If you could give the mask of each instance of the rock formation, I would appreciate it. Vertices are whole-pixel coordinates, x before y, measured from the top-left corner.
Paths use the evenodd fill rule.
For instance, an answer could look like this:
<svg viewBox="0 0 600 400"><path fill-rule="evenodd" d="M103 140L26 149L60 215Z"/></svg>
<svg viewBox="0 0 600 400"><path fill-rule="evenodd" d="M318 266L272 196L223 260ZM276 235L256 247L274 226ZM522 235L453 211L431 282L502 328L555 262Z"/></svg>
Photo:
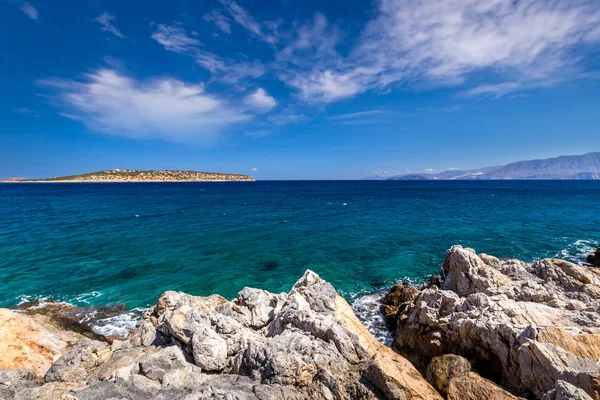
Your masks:
<svg viewBox="0 0 600 400"><path fill-rule="evenodd" d="M600 399L600 270L555 259L546 259L527 264L517 260L502 260L483 254L477 255L474 250L455 246L448 251L441 270L440 288L434 284L425 285L412 301L401 304L396 317L397 326L392 347L410 360L423 371L434 357L450 353L461 355L472 361L477 371L518 395L540 399L579 398ZM466 380L455 382L455 389L464 394L476 379L468 374Z"/></svg>
<svg viewBox="0 0 600 400"><path fill-rule="evenodd" d="M65 347L61 357L38 368L38 376L24 369L31 368L38 360L29 367L25 363L5 366L22 370L0 371L0 396L18 399L169 399L386 399L442 400L440 396L408 361L377 341L358 320L345 300L338 296L334 288L311 271L307 271L288 293L274 294L258 289L244 288L232 302L219 296L199 297L177 292L166 292L144 316L139 326L127 340L115 340L112 344L87 338L81 339L69 349ZM33 318L6 311L21 318Z"/></svg>
<svg viewBox="0 0 600 400"><path fill-rule="evenodd" d="M600 247L598 247L595 252L594 254L590 254L586 259L587 263L588 263L594 266L600 267Z"/></svg>

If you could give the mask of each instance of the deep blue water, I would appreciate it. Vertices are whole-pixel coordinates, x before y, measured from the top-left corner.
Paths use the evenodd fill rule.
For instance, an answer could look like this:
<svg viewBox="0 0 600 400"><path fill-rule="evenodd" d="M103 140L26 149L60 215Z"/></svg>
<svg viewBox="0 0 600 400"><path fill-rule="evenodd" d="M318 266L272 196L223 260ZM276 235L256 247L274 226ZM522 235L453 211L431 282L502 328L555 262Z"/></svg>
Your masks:
<svg viewBox="0 0 600 400"><path fill-rule="evenodd" d="M167 288L204 296L215 292L231 298L246 285L284 292L309 268L323 276L351 301L358 294L381 290L402 279L421 279L437 271L447 249L455 243L501 257L517 257L526 261L556 255L579 262L600 240L600 182L590 181L394 181L260 182L234 183L90 184L0 184L0 307L13 306L23 299L47 297L82 305L124 302L131 308L150 306Z"/></svg>

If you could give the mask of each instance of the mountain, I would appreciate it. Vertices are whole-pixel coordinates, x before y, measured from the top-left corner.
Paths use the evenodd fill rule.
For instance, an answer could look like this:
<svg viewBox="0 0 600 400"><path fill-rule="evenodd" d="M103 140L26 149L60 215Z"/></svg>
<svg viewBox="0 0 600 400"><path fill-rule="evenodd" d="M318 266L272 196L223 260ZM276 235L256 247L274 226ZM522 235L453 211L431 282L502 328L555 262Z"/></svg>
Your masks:
<svg viewBox="0 0 600 400"><path fill-rule="evenodd" d="M504 166L495 166L469 170L451 170L436 174L406 174L389 177L385 180L496 180L527 179L576 180L593 180L600 179L600 151L582 155L568 156L562 156L546 159L540 159L514 162ZM382 180L381 176L375 179Z"/></svg>
<svg viewBox="0 0 600 400"><path fill-rule="evenodd" d="M177 170L152 170L148 171L115 169L77 175L40 179L23 179L13 180L10 182L183 182L236 181L255 181L252 177L247 175L189 171Z"/></svg>

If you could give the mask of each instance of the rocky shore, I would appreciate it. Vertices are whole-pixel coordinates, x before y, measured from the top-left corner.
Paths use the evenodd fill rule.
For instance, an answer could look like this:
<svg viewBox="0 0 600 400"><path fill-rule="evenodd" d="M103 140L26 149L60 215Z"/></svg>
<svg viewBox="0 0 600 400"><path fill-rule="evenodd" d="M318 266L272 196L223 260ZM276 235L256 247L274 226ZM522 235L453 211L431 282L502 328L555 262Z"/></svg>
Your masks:
<svg viewBox="0 0 600 400"><path fill-rule="evenodd" d="M395 331L392 348L410 360L443 393L462 392L462 399L485 398L466 395L471 390L464 386L477 387L476 381L469 371L472 367L481 375L504 387L515 395L538 399L600 399L600 269L581 266L559 259L546 259L527 264L517 260L503 260L484 254L477 255L474 250L455 246L448 251L439 275L419 289L406 285L396 285L382 301L389 325ZM442 384L431 376L432 371L442 371ZM488 398L515 398L506 394Z"/></svg>
<svg viewBox="0 0 600 400"><path fill-rule="evenodd" d="M515 260L502 260L456 246L449 250L439 276L419 288L406 284L396 285L381 301L388 325L395 332L391 349L374 338L332 286L308 270L287 293L276 294L246 287L231 302L218 295L200 297L178 292L165 292L126 339L96 337L72 321L79 311L56 305L52 314L40 315L27 306L21 311L0 310L0 399L187 399L449 399L453 400L514 399L600 399L600 271L553 258L528 264Z"/></svg>

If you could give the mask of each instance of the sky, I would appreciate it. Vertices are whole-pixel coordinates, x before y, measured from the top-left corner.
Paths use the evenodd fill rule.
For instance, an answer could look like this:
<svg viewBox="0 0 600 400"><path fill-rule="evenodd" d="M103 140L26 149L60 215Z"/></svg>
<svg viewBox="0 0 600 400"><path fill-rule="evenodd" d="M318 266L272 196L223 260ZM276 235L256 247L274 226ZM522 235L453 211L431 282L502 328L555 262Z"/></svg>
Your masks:
<svg viewBox="0 0 600 400"><path fill-rule="evenodd" d="M0 178L57 176L108 169L181 169L251 174L258 179L349 179L483 167L521 160L600 151L600 0L285 0L145 1L79 0L0 0Z"/></svg>

